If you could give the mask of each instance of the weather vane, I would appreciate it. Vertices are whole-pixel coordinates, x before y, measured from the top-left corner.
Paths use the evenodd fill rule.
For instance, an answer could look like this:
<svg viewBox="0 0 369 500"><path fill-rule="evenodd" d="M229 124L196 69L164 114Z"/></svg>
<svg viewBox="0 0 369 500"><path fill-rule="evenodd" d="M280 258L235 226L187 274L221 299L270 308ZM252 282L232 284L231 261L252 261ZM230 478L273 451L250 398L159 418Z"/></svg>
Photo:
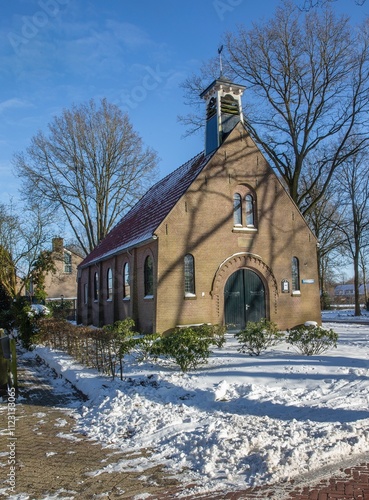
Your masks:
<svg viewBox="0 0 369 500"><path fill-rule="evenodd" d="M222 59L222 57L223 45L221 45L218 49L219 58L220 66L220 76L224 75L223 74Z"/></svg>

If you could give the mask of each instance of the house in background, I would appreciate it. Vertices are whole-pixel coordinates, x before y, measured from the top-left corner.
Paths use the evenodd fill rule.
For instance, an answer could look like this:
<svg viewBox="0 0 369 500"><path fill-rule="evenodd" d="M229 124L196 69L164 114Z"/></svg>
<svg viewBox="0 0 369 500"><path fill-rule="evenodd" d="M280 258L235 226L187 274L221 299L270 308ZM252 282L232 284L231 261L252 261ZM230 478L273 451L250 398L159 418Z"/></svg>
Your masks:
<svg viewBox="0 0 369 500"><path fill-rule="evenodd" d="M337 304L348 304L346 305L354 304L355 296L354 284L343 284L337 285L334 289L334 302ZM360 283L359 290L359 297L361 302L366 305L368 297L369 291L369 282L365 285Z"/></svg>
<svg viewBox="0 0 369 500"><path fill-rule="evenodd" d="M80 264L78 275L78 322L99 326L129 317L135 319L137 331L165 333L177 326L203 323L224 324L230 329L242 329L247 322L267 318L277 323L280 329L286 329L309 320L321 322L316 251L317 241L298 209L243 125L241 98L244 88L221 76L201 94L206 104L205 150L154 185Z"/></svg>
<svg viewBox="0 0 369 500"><path fill-rule="evenodd" d="M64 246L63 238L53 238L52 243L52 256L56 270L56 273L47 273L45 280L45 290L47 294L47 301L56 300L67 300L73 302L73 308L76 309L77 289L77 268L84 258L76 251L74 247L68 246Z"/></svg>

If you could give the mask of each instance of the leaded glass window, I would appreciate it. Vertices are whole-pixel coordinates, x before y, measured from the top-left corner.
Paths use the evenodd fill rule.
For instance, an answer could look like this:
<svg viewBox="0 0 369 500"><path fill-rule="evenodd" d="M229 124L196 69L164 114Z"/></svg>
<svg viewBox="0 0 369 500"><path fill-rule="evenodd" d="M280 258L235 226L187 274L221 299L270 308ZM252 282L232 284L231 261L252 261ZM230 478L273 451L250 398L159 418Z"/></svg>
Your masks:
<svg viewBox="0 0 369 500"><path fill-rule="evenodd" d="M147 256L145 261L144 268L144 290L145 296L153 296L154 289L153 286L153 260L151 256Z"/></svg>
<svg viewBox="0 0 369 500"><path fill-rule="evenodd" d="M300 291L300 284L299 265L299 261L297 257L293 257L292 260L292 291Z"/></svg>
<svg viewBox="0 0 369 500"><path fill-rule="evenodd" d="M185 296L191 296L195 295L195 275L194 262L194 258L191 254L187 254L184 258L184 278L185 292Z"/></svg>

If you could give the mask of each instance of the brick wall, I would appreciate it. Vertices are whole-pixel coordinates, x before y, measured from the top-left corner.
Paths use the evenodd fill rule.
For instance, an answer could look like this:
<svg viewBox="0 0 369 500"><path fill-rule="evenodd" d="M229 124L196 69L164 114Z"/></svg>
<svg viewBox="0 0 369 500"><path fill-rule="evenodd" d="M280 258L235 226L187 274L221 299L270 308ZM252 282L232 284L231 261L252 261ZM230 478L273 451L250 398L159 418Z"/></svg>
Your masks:
<svg viewBox="0 0 369 500"><path fill-rule="evenodd" d="M265 286L267 302L267 316L282 328L290 327L308 320L320 321L320 312L316 254L316 241L299 212L265 160L240 125L233 132L157 231L159 245L157 327L159 331L165 331L174 325L205 322L222 323L224 318L224 286L229 276L239 268L249 268L259 275ZM256 231L234 230L233 217L233 195L237 192L244 196L248 191L256 196ZM196 298L184 299L183 256L189 252L195 257ZM291 284L291 261L293 256L297 256L300 264L300 296L281 293L281 283L284 278ZM302 284L302 280L314 280L313 284Z"/></svg>
<svg viewBox="0 0 369 500"><path fill-rule="evenodd" d="M208 322L216 324L224 322L224 287L228 278L236 271L244 268L252 270L263 281L266 297L266 316L284 329L311 320L321 322L316 255L316 241L298 210L253 142L239 123L202 172L156 230L156 240L149 244L111 258L97 265L101 286L99 302L92 298L94 266L81 271L80 291L88 281L89 295L88 307L80 308L80 320L85 323L104 324L129 316L135 320L138 330L146 332L164 332L178 325ZM235 228L233 216L233 195L237 192L243 197L250 192L255 199L255 228ZM195 297L184 297L184 256L189 253L194 256L196 289ZM144 297L144 262L148 254L154 259L154 297ZM130 261L132 283L130 300L123 300L122 292L123 282L122 276L123 264ZM291 294L292 272L291 261L294 256L298 258L300 266L300 295ZM106 296L106 277L109 266L113 270L114 290L113 296L108 300ZM288 280L290 287L289 293L281 293L282 280Z"/></svg>

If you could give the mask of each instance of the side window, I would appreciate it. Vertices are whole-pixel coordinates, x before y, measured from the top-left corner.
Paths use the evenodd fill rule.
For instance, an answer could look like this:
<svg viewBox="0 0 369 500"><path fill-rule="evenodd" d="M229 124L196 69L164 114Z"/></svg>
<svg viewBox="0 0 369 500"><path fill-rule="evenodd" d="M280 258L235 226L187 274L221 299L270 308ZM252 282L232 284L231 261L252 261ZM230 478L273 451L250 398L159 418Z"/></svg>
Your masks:
<svg viewBox="0 0 369 500"><path fill-rule="evenodd" d="M144 269L144 291L145 297L152 297L154 293L153 286L153 260L151 256L147 256L145 260Z"/></svg>
<svg viewBox="0 0 369 500"><path fill-rule="evenodd" d="M186 297L191 297L195 296L195 277L194 258L191 254L187 254L184 258L184 289Z"/></svg>
<svg viewBox="0 0 369 500"><path fill-rule="evenodd" d="M123 271L123 298L125 299L129 299L130 297L130 273L129 264L128 262L124 264Z"/></svg>
<svg viewBox="0 0 369 500"><path fill-rule="evenodd" d="M111 300L112 299L113 287L113 276L111 268L109 268L107 272L107 300Z"/></svg>
<svg viewBox="0 0 369 500"><path fill-rule="evenodd" d="M293 257L292 260L292 292L296 292L300 291L300 282L299 265L299 261L297 257Z"/></svg>
<svg viewBox="0 0 369 500"><path fill-rule="evenodd" d="M99 279L98 274L99 273L95 272L94 277L94 301L98 301L99 297Z"/></svg>
<svg viewBox="0 0 369 500"><path fill-rule="evenodd" d="M245 198L245 206L246 222L246 226L254 226L254 203L253 196L249 194L247 194Z"/></svg>
<svg viewBox="0 0 369 500"><path fill-rule="evenodd" d="M234 225L235 226L241 226L242 224L242 208L241 195L237 193L235 193L233 199L234 204L233 205Z"/></svg>
<svg viewBox="0 0 369 500"><path fill-rule="evenodd" d="M64 273L72 274L72 257L70 253L65 251L64 252Z"/></svg>
<svg viewBox="0 0 369 500"><path fill-rule="evenodd" d="M88 304L88 286L86 282L84 285L84 304Z"/></svg>

